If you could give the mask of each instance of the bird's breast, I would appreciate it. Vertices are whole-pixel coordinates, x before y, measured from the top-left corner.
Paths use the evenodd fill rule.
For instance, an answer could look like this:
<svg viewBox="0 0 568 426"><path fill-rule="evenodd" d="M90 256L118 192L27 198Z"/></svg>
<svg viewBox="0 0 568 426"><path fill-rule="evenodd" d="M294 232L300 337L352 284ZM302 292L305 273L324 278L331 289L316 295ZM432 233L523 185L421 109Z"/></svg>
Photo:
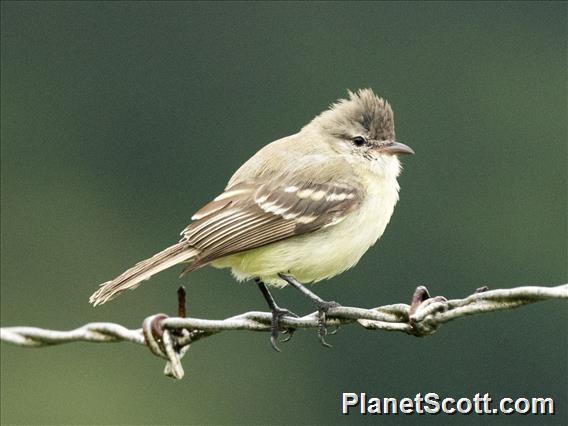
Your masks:
<svg viewBox="0 0 568 426"><path fill-rule="evenodd" d="M295 237L217 260L212 265L219 267L231 267L234 275L239 281L259 276L265 283L281 287L286 283L278 277L278 273L290 273L303 283L315 282L330 278L354 266L368 249L381 237L390 219L398 198L398 185L395 179L389 179L370 177L366 185L367 191L360 208L347 216L340 222L311 233Z"/></svg>
<svg viewBox="0 0 568 426"><path fill-rule="evenodd" d="M342 265L344 270L354 265L363 255L383 234L389 222L398 199L398 185L396 180L377 179L367 185L367 193L361 207L335 228L328 231L334 233L334 238L342 242L339 250L345 259Z"/></svg>

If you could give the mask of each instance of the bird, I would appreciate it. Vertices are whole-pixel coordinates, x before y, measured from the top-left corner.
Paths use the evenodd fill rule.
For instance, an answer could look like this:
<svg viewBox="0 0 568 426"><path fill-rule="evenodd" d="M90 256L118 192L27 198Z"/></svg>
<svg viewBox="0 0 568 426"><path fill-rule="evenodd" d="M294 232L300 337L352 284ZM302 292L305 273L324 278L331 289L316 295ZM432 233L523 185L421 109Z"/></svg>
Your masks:
<svg viewBox="0 0 568 426"><path fill-rule="evenodd" d="M291 285L310 298L317 308L323 323L318 333L322 344L330 346L325 340L325 312L340 304L323 300L304 285L332 278L356 265L362 256L383 234L399 198L398 177L402 167L398 156L415 153L411 147L396 140L393 111L389 103L369 88L349 92L347 97L336 101L296 133L265 145L233 174L223 192L194 213L189 224L181 233L181 240L127 270L112 280L102 283L89 299L93 306L104 304L126 290L133 289L157 273L178 264L184 265L181 276L207 265L219 268L229 268L237 281L255 281L272 312L271 343L276 351L280 333L292 332L279 326L283 316L298 316L277 304L268 287L280 288Z"/></svg>

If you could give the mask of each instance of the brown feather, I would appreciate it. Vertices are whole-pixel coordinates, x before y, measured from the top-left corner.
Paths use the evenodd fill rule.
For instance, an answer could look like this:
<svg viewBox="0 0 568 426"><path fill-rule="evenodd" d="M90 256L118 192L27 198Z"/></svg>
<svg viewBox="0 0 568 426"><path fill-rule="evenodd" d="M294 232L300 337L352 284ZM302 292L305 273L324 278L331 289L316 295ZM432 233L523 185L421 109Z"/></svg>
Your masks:
<svg viewBox="0 0 568 426"><path fill-rule="evenodd" d="M344 184L337 185L330 183L319 184L311 182L302 184L290 181L270 185L266 184L255 187L252 183L240 184L238 188L232 187L227 190L227 198L222 195L201 209L201 218L193 222L184 230L182 241L198 250L199 254L193 262L185 268L182 274L192 271L216 259L240 252L260 247L280 240L315 231L340 219L358 207L361 201L362 191L358 188L350 187ZM219 201L228 201L222 208ZM237 191L246 187L246 191Z"/></svg>
<svg viewBox="0 0 568 426"><path fill-rule="evenodd" d="M128 289L134 289L143 281L150 278L153 275L178 263L190 260L197 255L197 251L195 250L186 243L180 242L160 252L149 258L138 263L114 279L100 285L99 289L91 296L89 301L95 306L105 303L115 297L120 293Z"/></svg>

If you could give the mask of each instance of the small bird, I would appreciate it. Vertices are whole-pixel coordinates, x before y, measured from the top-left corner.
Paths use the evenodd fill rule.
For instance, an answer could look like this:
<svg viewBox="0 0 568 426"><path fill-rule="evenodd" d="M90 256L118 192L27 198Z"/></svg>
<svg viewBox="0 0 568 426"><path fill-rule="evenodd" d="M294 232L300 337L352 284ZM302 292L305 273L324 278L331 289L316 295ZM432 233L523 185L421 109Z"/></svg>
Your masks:
<svg viewBox="0 0 568 426"><path fill-rule="evenodd" d="M415 153L409 146L396 141L392 108L387 101L379 97L370 88L348 93L348 99L339 99L295 134L275 141L262 148L234 173L224 191L192 216L192 221L182 232L180 241L129 269L114 279L102 284L89 300L95 306L105 303L127 289L133 289L156 273L181 263L186 265L181 276L207 265L219 268L231 268L233 276L239 281L254 279L272 311L271 345L276 349L280 330L280 320L284 315L297 316L292 312L278 306L266 286L281 287L289 284L298 289L312 300L318 309L322 323L319 333L322 344L329 346L325 341L325 312L338 303L325 301L302 285L330 278L354 266L368 249L381 237L390 219L399 197L399 185L397 181L401 168L398 155Z"/></svg>

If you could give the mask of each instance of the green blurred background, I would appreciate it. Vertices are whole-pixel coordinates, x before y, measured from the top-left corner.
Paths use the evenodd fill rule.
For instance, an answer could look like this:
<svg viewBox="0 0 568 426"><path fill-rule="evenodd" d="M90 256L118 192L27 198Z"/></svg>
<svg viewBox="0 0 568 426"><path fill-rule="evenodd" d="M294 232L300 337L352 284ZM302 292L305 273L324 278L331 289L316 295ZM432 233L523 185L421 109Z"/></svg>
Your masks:
<svg viewBox="0 0 568 426"><path fill-rule="evenodd" d="M2 2L1 39L1 324L69 329L91 321L114 321L135 329L146 315L162 312L174 313L179 267L161 274L135 291L95 310L86 301L98 284L175 241L194 211L221 191L234 170L264 144L294 132L349 89L372 87L394 106L398 139L415 148L417 155L404 159L401 199L385 235L354 269L314 288L322 297L358 307L408 301L417 284L427 285L432 293L461 298L483 284L497 289L529 284L556 285L567 281L567 3L274 3ZM511 311L470 318L446 325L436 335L422 339L347 326L329 339L334 349L321 348L314 331L301 331L276 354L264 333L226 333L195 344L185 358L186 379L178 383L162 376L163 363L143 348L131 344L97 345L83 343L33 350L1 345L1 423L46 424L176 424L275 423L348 424L381 422L385 424L475 423L504 424L564 424L568 421L567 304L553 301ZM555 397L558 412L554 417L492 416L369 417L341 415L340 396L343 391L402 397L428 392L457 397L489 392L494 397ZM227 271L205 268L185 278L191 316L217 318L266 307L254 284L236 284ZM301 313L312 311L311 305L292 289L276 292L280 304Z"/></svg>

